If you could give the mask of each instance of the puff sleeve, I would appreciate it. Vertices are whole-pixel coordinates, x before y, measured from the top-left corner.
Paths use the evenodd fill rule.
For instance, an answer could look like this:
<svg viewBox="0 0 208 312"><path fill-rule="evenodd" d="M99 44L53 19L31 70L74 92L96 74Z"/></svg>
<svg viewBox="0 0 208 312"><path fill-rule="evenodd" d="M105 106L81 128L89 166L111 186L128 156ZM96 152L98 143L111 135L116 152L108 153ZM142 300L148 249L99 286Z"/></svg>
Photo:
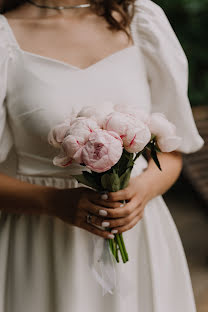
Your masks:
<svg viewBox="0 0 208 312"><path fill-rule="evenodd" d="M190 153L195 152L200 149L204 145L204 141L198 132L193 116L190 103L187 95L188 89L188 62L183 50L162 8L150 0L136 0L135 7L134 28L136 44L140 46L143 55L150 87L152 107L152 112L163 112L170 121L175 124L178 136L182 137L182 142L177 150L184 153Z"/></svg>
<svg viewBox="0 0 208 312"><path fill-rule="evenodd" d="M7 119L6 99L7 85L7 78L8 66L10 54L5 45L4 47L2 42L1 42L0 43L0 163L6 160L8 154L13 144L13 139L10 127L9 126Z"/></svg>

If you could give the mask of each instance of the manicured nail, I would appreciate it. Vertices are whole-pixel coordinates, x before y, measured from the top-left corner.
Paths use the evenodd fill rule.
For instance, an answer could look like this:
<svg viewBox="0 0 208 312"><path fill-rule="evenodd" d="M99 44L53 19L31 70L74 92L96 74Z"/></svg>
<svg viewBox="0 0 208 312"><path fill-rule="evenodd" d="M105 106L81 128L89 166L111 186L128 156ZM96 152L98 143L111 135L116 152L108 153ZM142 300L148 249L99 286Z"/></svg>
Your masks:
<svg viewBox="0 0 208 312"><path fill-rule="evenodd" d="M106 200L108 199L108 194L104 193L106 194L102 194L101 197L101 199Z"/></svg>
<svg viewBox="0 0 208 312"><path fill-rule="evenodd" d="M103 216L107 216L107 211L103 210L99 210L99 215Z"/></svg>
<svg viewBox="0 0 208 312"><path fill-rule="evenodd" d="M118 233L118 230L113 230L110 232L114 234Z"/></svg>
<svg viewBox="0 0 208 312"><path fill-rule="evenodd" d="M114 239L114 235L113 234L109 234L108 237L110 239Z"/></svg>
<svg viewBox="0 0 208 312"><path fill-rule="evenodd" d="M108 222L102 222L102 227L109 227L110 225L110 223Z"/></svg>
<svg viewBox="0 0 208 312"><path fill-rule="evenodd" d="M124 207L124 204L121 204L120 207Z"/></svg>

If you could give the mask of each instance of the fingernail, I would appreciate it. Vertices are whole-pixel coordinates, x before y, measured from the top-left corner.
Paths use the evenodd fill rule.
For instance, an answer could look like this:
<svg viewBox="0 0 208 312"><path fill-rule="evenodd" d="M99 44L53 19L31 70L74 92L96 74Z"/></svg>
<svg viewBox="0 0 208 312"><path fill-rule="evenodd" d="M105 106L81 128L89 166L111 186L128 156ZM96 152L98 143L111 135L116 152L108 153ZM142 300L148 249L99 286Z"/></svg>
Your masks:
<svg viewBox="0 0 208 312"><path fill-rule="evenodd" d="M120 207L124 207L124 204L121 204Z"/></svg>
<svg viewBox="0 0 208 312"><path fill-rule="evenodd" d="M102 222L102 227L109 227L110 225L110 223L108 222Z"/></svg>
<svg viewBox="0 0 208 312"><path fill-rule="evenodd" d="M107 211L103 210L99 210L99 215L103 216L107 216Z"/></svg>
<svg viewBox="0 0 208 312"><path fill-rule="evenodd" d="M118 233L118 230L113 230L110 232L114 234Z"/></svg>
<svg viewBox="0 0 208 312"><path fill-rule="evenodd" d="M114 235L113 234L109 234L108 237L110 239L114 239Z"/></svg>
<svg viewBox="0 0 208 312"><path fill-rule="evenodd" d="M101 199L106 200L108 199L108 194L104 193L106 194L102 194L101 197Z"/></svg>

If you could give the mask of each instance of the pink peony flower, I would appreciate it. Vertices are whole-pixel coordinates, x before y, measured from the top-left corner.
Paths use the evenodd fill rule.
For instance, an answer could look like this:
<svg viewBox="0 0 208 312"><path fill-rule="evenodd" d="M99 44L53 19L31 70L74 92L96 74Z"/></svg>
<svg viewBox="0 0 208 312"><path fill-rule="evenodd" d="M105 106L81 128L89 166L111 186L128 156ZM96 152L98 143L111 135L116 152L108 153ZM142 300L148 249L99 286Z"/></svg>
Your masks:
<svg viewBox="0 0 208 312"><path fill-rule="evenodd" d="M122 141L116 133L100 129L91 133L88 141L85 145L82 150L82 157L83 161L87 167L93 171L98 172L104 172L108 170L117 163L121 156L123 150L122 145Z"/></svg>
<svg viewBox="0 0 208 312"><path fill-rule="evenodd" d="M113 106L112 102L108 101L104 101L104 103L102 103L102 107L99 106L99 104L95 106L87 106L82 108L78 114L77 117L86 117L95 120L100 127L101 129L103 126L103 124L107 115L113 111Z"/></svg>
<svg viewBox="0 0 208 312"><path fill-rule="evenodd" d="M53 163L56 166L62 167L66 167L70 165L73 161L73 160L70 156L66 154L64 150L61 148L60 154L55 157L54 156Z"/></svg>
<svg viewBox="0 0 208 312"><path fill-rule="evenodd" d="M148 125L152 134L156 136L156 138L158 146L162 152L170 152L177 149L179 146L182 140L183 139L177 136L176 135L176 129L175 125L170 122L163 113L152 113L149 119Z"/></svg>
<svg viewBox="0 0 208 312"><path fill-rule="evenodd" d="M181 137L175 136L167 136L163 137L159 137L157 140L157 144L161 151L164 152L171 152L175 150L180 146L182 139Z"/></svg>
<svg viewBox="0 0 208 312"><path fill-rule="evenodd" d="M137 119L132 115L128 115L123 113L117 112L113 112L107 116L106 120L104 124L104 129L115 132L120 136L123 141L124 147L128 152L132 153L136 153L141 151L151 139L151 134L148 126L143 122L139 119Z"/></svg>
<svg viewBox="0 0 208 312"><path fill-rule="evenodd" d="M88 140L89 136L91 133L99 128L98 124L93 120L89 118L83 117L78 117L71 122L71 124L68 135L72 135L77 138L82 139L83 144L84 143Z"/></svg>

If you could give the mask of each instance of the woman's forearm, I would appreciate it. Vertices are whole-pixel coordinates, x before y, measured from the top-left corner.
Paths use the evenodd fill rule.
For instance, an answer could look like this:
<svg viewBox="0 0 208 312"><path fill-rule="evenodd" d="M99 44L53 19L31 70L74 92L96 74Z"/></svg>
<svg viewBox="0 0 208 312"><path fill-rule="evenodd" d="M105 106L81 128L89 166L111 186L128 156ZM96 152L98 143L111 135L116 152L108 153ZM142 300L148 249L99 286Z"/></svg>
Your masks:
<svg viewBox="0 0 208 312"><path fill-rule="evenodd" d="M7 213L22 214L32 215L47 214L46 205L44 205L44 201L47 196L47 193L52 191L51 188L45 186L41 186L24 182L6 175L0 172L0 210Z"/></svg>
<svg viewBox="0 0 208 312"><path fill-rule="evenodd" d="M159 153L157 154L160 164L162 171L160 171L151 157L147 153L148 163L149 163L148 167L142 174L142 179L147 186L151 196L153 199L155 196L164 194L177 180L181 172L183 164L182 153L175 151L168 153Z"/></svg>

